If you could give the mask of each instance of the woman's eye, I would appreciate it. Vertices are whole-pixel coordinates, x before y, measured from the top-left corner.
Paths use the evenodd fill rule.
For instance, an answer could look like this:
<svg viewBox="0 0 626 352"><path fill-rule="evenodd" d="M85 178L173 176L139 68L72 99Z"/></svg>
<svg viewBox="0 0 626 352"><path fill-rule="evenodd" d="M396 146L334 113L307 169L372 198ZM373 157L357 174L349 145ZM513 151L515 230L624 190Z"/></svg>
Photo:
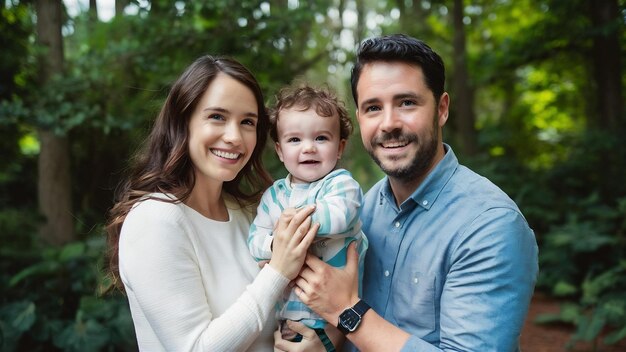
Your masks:
<svg viewBox="0 0 626 352"><path fill-rule="evenodd" d="M256 121L252 119L246 119L242 121L242 123L243 125L256 126Z"/></svg>
<svg viewBox="0 0 626 352"><path fill-rule="evenodd" d="M368 106L365 110L365 112L381 111L380 107L376 106Z"/></svg>
<svg viewBox="0 0 626 352"><path fill-rule="evenodd" d="M212 114L207 118L214 120L223 120L225 119L223 115L217 114Z"/></svg>

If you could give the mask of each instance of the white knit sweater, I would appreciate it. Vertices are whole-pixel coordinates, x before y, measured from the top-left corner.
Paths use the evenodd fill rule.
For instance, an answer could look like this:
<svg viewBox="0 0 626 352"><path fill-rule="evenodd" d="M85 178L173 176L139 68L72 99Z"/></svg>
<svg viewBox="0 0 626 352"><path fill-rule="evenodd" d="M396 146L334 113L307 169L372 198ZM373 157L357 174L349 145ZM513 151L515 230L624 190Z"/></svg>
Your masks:
<svg viewBox="0 0 626 352"><path fill-rule="evenodd" d="M137 204L129 213L122 227L119 252L120 274L127 293L140 350L145 351L273 351L272 333L275 328L273 313L274 304L288 284L288 279L267 265L259 272L257 264L249 254L246 239L253 214L248 213L229 204L229 221L222 222L209 219L181 203L175 204L152 200L146 200Z"/></svg>

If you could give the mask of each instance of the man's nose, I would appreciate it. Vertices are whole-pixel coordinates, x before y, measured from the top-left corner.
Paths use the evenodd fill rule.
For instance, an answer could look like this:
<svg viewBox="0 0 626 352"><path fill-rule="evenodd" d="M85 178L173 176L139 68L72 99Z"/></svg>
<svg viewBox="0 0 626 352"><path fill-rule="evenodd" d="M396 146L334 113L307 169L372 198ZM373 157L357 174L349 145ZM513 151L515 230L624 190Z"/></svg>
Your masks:
<svg viewBox="0 0 626 352"><path fill-rule="evenodd" d="M383 119L380 125L380 130L384 132L390 132L401 128L402 124L400 119L396 112L392 109L385 109L383 112Z"/></svg>

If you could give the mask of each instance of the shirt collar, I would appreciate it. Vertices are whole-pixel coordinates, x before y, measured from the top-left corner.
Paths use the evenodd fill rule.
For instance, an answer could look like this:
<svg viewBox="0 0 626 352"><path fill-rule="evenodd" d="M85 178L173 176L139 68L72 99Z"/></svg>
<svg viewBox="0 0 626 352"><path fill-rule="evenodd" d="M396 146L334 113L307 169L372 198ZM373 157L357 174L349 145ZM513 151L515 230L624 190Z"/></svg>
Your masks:
<svg viewBox="0 0 626 352"><path fill-rule="evenodd" d="M418 205L428 210L435 202L441 192L452 176L459 165L458 160L452 149L448 144L444 143L444 148L445 154L443 158L427 176L424 180L408 199L401 204L400 208L403 209L413 203ZM380 200L386 199L391 204L395 205L395 198L393 195L389 181L388 176L385 176L385 180L380 192Z"/></svg>

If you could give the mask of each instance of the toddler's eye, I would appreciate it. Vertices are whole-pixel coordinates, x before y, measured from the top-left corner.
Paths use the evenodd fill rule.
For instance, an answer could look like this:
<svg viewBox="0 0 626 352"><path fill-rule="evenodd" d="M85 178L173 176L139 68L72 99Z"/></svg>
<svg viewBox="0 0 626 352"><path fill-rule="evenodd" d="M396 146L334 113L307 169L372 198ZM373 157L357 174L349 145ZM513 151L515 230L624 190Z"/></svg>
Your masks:
<svg viewBox="0 0 626 352"><path fill-rule="evenodd" d="M300 140L300 139L296 137L292 137L288 139L287 142L294 143L299 142Z"/></svg>

